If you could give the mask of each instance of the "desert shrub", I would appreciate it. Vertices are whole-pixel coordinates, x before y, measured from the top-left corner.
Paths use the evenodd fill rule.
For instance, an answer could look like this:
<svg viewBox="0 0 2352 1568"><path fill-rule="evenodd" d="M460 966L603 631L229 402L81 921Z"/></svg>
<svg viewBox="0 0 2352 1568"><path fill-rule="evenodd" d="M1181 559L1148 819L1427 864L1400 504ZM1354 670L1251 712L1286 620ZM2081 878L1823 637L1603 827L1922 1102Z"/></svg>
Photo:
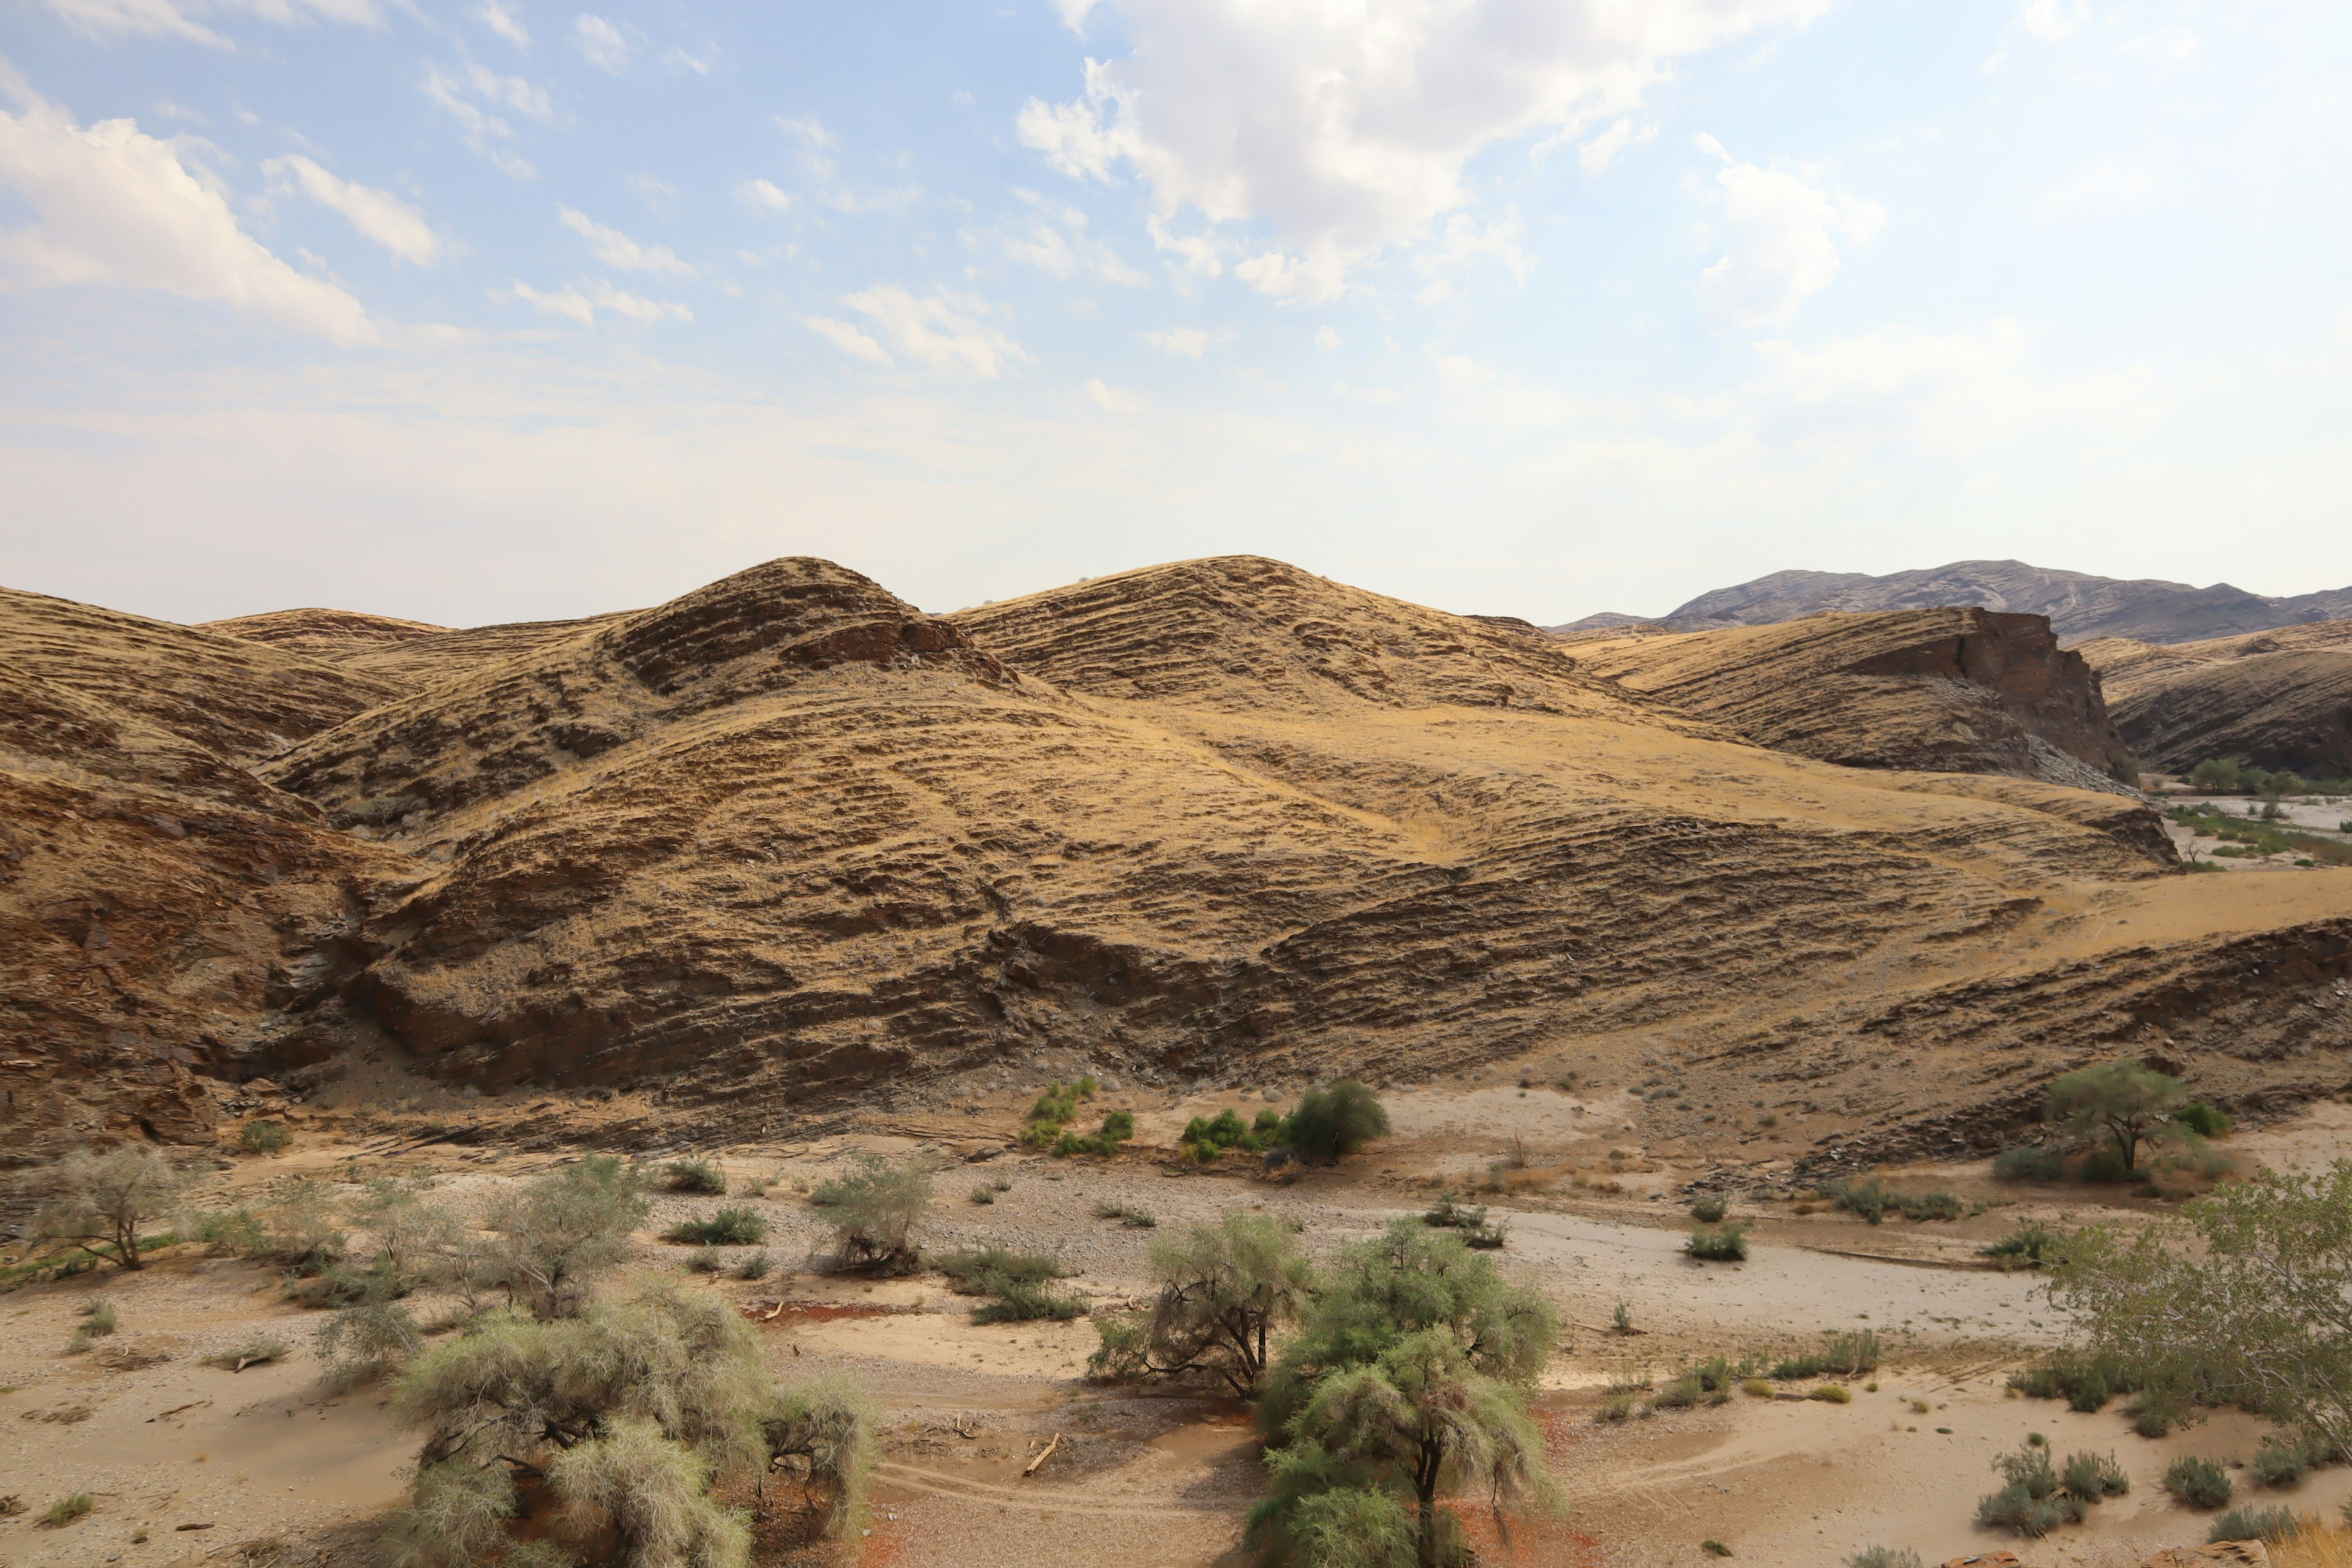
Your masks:
<svg viewBox="0 0 2352 1568"><path fill-rule="evenodd" d="M1620 1335L1630 1335L1637 1331L1629 1302L1621 1299L1612 1308L1612 1331Z"/></svg>
<svg viewBox="0 0 2352 1568"><path fill-rule="evenodd" d="M1234 1214L1214 1224L1199 1225L1153 1242L1149 1267L1157 1295L1150 1311L1106 1316L1097 1321L1102 1345L1089 1361L1089 1371L1103 1376L1166 1376L1198 1371L1219 1378L1241 1397L1251 1395L1268 1366L1271 1332L1296 1315L1312 1284L1313 1273L1293 1229L1265 1215Z"/></svg>
<svg viewBox="0 0 2352 1568"><path fill-rule="evenodd" d="M662 1168L661 1184L667 1191L719 1196L727 1192L727 1183L723 1171L709 1160L699 1158L688 1158L671 1162Z"/></svg>
<svg viewBox="0 0 2352 1568"><path fill-rule="evenodd" d="M1330 1163L1359 1151L1365 1143L1388 1135L1391 1128L1386 1110L1370 1089L1355 1079L1342 1079L1327 1089L1307 1091L1282 1130L1283 1143L1303 1158Z"/></svg>
<svg viewBox="0 0 2352 1568"><path fill-rule="evenodd" d="M1689 1211L1693 1218L1705 1224L1712 1225L1720 1223L1728 1212L1728 1201L1721 1194L1703 1194L1692 1203Z"/></svg>
<svg viewBox="0 0 2352 1568"><path fill-rule="evenodd" d="M1608 1395L1596 1411L1594 1419L1598 1422L1607 1424L1622 1423L1630 1417L1635 1406L1635 1397L1629 1393Z"/></svg>
<svg viewBox="0 0 2352 1568"><path fill-rule="evenodd" d="M772 1463L791 1477L803 1489L814 1534L847 1536L864 1511L866 1491L876 1459L876 1415L871 1403L853 1383L835 1375L787 1389L772 1396L761 1417L761 1428Z"/></svg>
<svg viewBox="0 0 2352 1568"><path fill-rule="evenodd" d="M2221 1464L2206 1457L2182 1456L2171 1462L2163 1478L2163 1489L2182 1505L2201 1510L2221 1509L2232 1500L2234 1486Z"/></svg>
<svg viewBox="0 0 2352 1568"><path fill-rule="evenodd" d="M737 1261L730 1272L739 1280L754 1281L766 1279L773 1270L773 1264L769 1253L763 1248L747 1255Z"/></svg>
<svg viewBox="0 0 2352 1568"><path fill-rule="evenodd" d="M2086 1353L2063 1347L2050 1352L2032 1366L2011 1375L2007 1385L2031 1397L2065 1399L2074 1409L2086 1413L2098 1411L2116 1394L2135 1391L2140 1384L2119 1355L2109 1352Z"/></svg>
<svg viewBox="0 0 2352 1568"><path fill-rule="evenodd" d="M593 1539L608 1531L619 1539L625 1561L637 1568L667 1568L670 1564L748 1564L751 1535L748 1522L738 1511L722 1507L707 1495L712 1466L703 1454L673 1441L651 1420L615 1415L604 1423L598 1435L553 1454L544 1468L549 1487L564 1503L563 1525L575 1539Z"/></svg>
<svg viewBox="0 0 2352 1568"><path fill-rule="evenodd" d="M2008 1267L2037 1268L2054 1258L2061 1237L2060 1234L2040 1221L2029 1221L2015 1227L2005 1237L1981 1249L1981 1255L2000 1260Z"/></svg>
<svg viewBox="0 0 2352 1568"><path fill-rule="evenodd" d="M1042 1320L1062 1321L1086 1315L1087 1306L1082 1299L1056 1292L1041 1284L1005 1281L992 1292L992 1299L974 1309L971 1317L975 1323L1012 1322Z"/></svg>
<svg viewBox="0 0 2352 1568"><path fill-rule="evenodd" d="M275 1155L292 1142L292 1133L280 1123L266 1121L246 1122L240 1130L238 1140L241 1149L249 1153Z"/></svg>
<svg viewBox="0 0 2352 1568"><path fill-rule="evenodd" d="M390 1372L403 1365L424 1347L424 1335L409 1310L387 1296L371 1296L338 1310L319 1331L315 1342L319 1356L331 1367L334 1381L347 1384Z"/></svg>
<svg viewBox="0 0 2352 1568"><path fill-rule="evenodd" d="M1695 1407L1706 1397L1706 1391L1701 1380L1693 1374L1685 1373L1670 1380L1653 1394L1650 1404L1656 1409L1682 1409Z"/></svg>
<svg viewBox="0 0 2352 1568"><path fill-rule="evenodd" d="M504 1542L518 1503L509 1469L499 1463L478 1464L455 1459L420 1468L408 1504L391 1516L381 1544L383 1560L398 1568L465 1568L491 1560Z"/></svg>
<svg viewBox="0 0 2352 1568"><path fill-rule="evenodd" d="M843 1266L892 1272L914 1267L919 1260L913 1237L932 1198L932 1177L928 1170L911 1162L896 1163L875 1155L862 1155L854 1173L821 1183L812 1193L810 1203L831 1212L838 1256Z"/></svg>
<svg viewBox="0 0 2352 1568"><path fill-rule="evenodd" d="M684 1266L689 1272L715 1276L722 1272L725 1267L725 1257L716 1247L703 1246L688 1256Z"/></svg>
<svg viewBox="0 0 2352 1568"><path fill-rule="evenodd" d="M1979 1501L1978 1522L1991 1527L2011 1529L2026 1537L2040 1537L2067 1522L2082 1519L2088 1501L2065 1490L2045 1445L2032 1441L2015 1453L1996 1457L1992 1468L2001 1476L2005 1485Z"/></svg>
<svg viewBox="0 0 2352 1568"><path fill-rule="evenodd" d="M2304 1531L2304 1519L2282 1505L2264 1508L2242 1506L2217 1515L2209 1531L2208 1543L2259 1540L2269 1543L2291 1540Z"/></svg>
<svg viewBox="0 0 2352 1568"><path fill-rule="evenodd" d="M1134 1136L1134 1119L1131 1112L1122 1110L1107 1113L1097 1133L1083 1136L1064 1131L1054 1142L1051 1151L1057 1158L1083 1152L1108 1156L1116 1155L1121 1145Z"/></svg>
<svg viewBox="0 0 2352 1568"><path fill-rule="evenodd" d="M184 1229L186 1233L217 1251L238 1255L255 1255L266 1250L268 1243L267 1230L249 1207L241 1205L233 1209L200 1211L190 1215Z"/></svg>
<svg viewBox="0 0 2352 1568"><path fill-rule="evenodd" d="M2085 1155L2077 1170L2078 1177L2084 1184L2096 1185L2118 1185L2132 1182L2137 1178L2137 1171L2126 1163L2121 1153L2112 1147L2100 1146Z"/></svg>
<svg viewBox="0 0 2352 1568"><path fill-rule="evenodd" d="M66 1348L66 1354L77 1354L87 1351L96 1340L110 1335L117 1331L119 1324L116 1310L111 1302L103 1298L93 1297L84 1302L77 1313L84 1320L76 1329Z"/></svg>
<svg viewBox="0 0 2352 1568"><path fill-rule="evenodd" d="M1039 1320L1069 1321L1086 1313L1084 1300L1053 1291L1050 1283L1072 1272L1050 1254L1017 1251L995 1243L979 1248L964 1249L928 1260L948 1277L957 1294L992 1298L972 1312L973 1321L980 1323Z"/></svg>
<svg viewBox="0 0 2352 1568"><path fill-rule="evenodd" d="M35 1233L42 1242L53 1247L75 1249L89 1258L111 1260L128 1271L143 1268L142 1231L176 1211L188 1178L151 1145L132 1144L104 1151L83 1150L68 1155L52 1176L52 1197L35 1218Z"/></svg>
<svg viewBox="0 0 2352 1568"><path fill-rule="evenodd" d="M594 1279L627 1258L629 1236L648 1213L643 1173L626 1166L616 1156L592 1156L542 1176L503 1196L490 1208L486 1224L496 1238L478 1263L477 1277L506 1290L510 1302L520 1302L541 1320L570 1317L582 1310Z"/></svg>
<svg viewBox="0 0 2352 1568"><path fill-rule="evenodd" d="M1822 1188L1820 1195L1835 1207L1857 1214L1874 1226L1882 1222L1889 1209L1913 1221L1954 1220L1966 1216L1966 1203L1948 1192L1906 1193L1895 1188L1879 1176L1835 1181Z"/></svg>
<svg viewBox="0 0 2352 1568"><path fill-rule="evenodd" d="M1257 1153L1284 1142L1287 1125L1284 1117L1270 1108L1259 1110L1254 1121L1245 1124L1238 1113L1229 1107L1212 1118L1195 1116L1188 1122L1178 1142L1187 1155L1201 1163L1209 1163L1226 1150L1237 1149Z"/></svg>
<svg viewBox="0 0 2352 1568"><path fill-rule="evenodd" d="M2063 1490L2086 1503L2096 1503L2107 1498L2127 1495L2130 1479L2112 1454L2105 1455L2081 1451L2070 1454L2059 1470Z"/></svg>
<svg viewBox="0 0 2352 1568"><path fill-rule="evenodd" d="M266 1364L282 1360L290 1354L291 1347L288 1342L272 1335L264 1334L251 1337L233 1349L205 1358L208 1364L236 1372L249 1366Z"/></svg>
<svg viewBox="0 0 2352 1568"><path fill-rule="evenodd" d="M38 1521L40 1528L61 1529L89 1514L94 1509L94 1500L89 1492L77 1492L54 1501L44 1512Z"/></svg>
<svg viewBox="0 0 2352 1568"><path fill-rule="evenodd" d="M1775 1391L1771 1383L1759 1375L1744 1378L1740 1384L1741 1390L1752 1397L1769 1398L1775 1395Z"/></svg>
<svg viewBox="0 0 2352 1568"><path fill-rule="evenodd" d="M768 1231L767 1223L752 1210L728 1205L705 1217L682 1220L663 1234L664 1241L677 1245L720 1246L751 1246L766 1241Z"/></svg>
<svg viewBox="0 0 2352 1568"><path fill-rule="evenodd" d="M2025 1144L2001 1150L1993 1157L1992 1173L1996 1180L2048 1184L2058 1183L2064 1178L2064 1160L2061 1150L2042 1145Z"/></svg>
<svg viewBox="0 0 2352 1568"><path fill-rule="evenodd" d="M996 1199L997 1194L990 1185L982 1184L973 1188L969 1194L969 1201L977 1205L992 1205Z"/></svg>
<svg viewBox="0 0 2352 1568"><path fill-rule="evenodd" d="M1782 1380L1803 1379L1829 1373L1850 1377L1864 1376L1878 1369L1884 1348L1875 1330L1830 1331L1824 1334L1820 1348L1801 1352L1774 1363L1769 1375Z"/></svg>
<svg viewBox="0 0 2352 1568"><path fill-rule="evenodd" d="M2126 1175L2137 1174L2140 1150L2165 1131L2188 1098L2180 1081L2134 1060L2117 1060L2064 1075L2053 1082L2045 1107L2045 1119L2068 1125L2079 1137L2104 1140L2117 1158Z"/></svg>
<svg viewBox="0 0 2352 1568"><path fill-rule="evenodd" d="M1059 1140L1067 1123L1075 1118L1080 1101L1092 1098L1097 1088L1097 1079L1087 1075L1073 1084L1054 1083L1042 1091L1031 1109L1021 1140L1025 1146L1048 1150Z"/></svg>
<svg viewBox="0 0 2352 1568"><path fill-rule="evenodd" d="M1737 1223L1727 1223L1718 1227L1696 1229L1685 1238L1684 1252L1697 1260L1740 1262L1746 1260L1748 1255L1745 1236L1747 1227Z"/></svg>
<svg viewBox="0 0 2352 1568"><path fill-rule="evenodd" d="M2292 1487L2301 1482L2311 1466L2305 1444L2300 1437L2284 1438L2264 1439L2247 1468L2257 1480L2269 1487L2282 1489Z"/></svg>
<svg viewBox="0 0 2352 1568"><path fill-rule="evenodd" d="M2231 1130L2231 1119L2221 1110L2202 1102L2192 1102L2184 1106L2173 1114L2172 1121L2202 1138L2210 1139L2224 1136Z"/></svg>
<svg viewBox="0 0 2352 1568"><path fill-rule="evenodd" d="M2162 1404L2143 1401L2130 1411L2134 1433L2143 1438L2155 1439L2163 1437L2180 1424L2174 1412Z"/></svg>
<svg viewBox="0 0 2352 1568"><path fill-rule="evenodd" d="M443 1206L426 1203L419 1187L386 1177L368 1181L358 1198L347 1206L344 1215L368 1236L373 1248L371 1269L384 1276L386 1286L393 1295L404 1295L438 1272L466 1229L456 1215Z"/></svg>
<svg viewBox="0 0 2352 1568"><path fill-rule="evenodd" d="M1384 1523L1390 1540L1409 1523L1414 1562L1426 1568L1454 1560L1462 1546L1452 1514L1437 1505L1440 1488L1486 1489L1497 1503L1515 1495L1551 1507L1558 1493L1542 1467L1543 1442L1527 1411L1527 1399L1558 1338L1556 1315L1540 1291L1511 1281L1454 1237L1406 1219L1393 1223L1382 1236L1341 1248L1262 1384L1259 1420L1280 1442L1267 1455L1274 1492L1252 1510L1246 1539L1258 1548L1299 1551L1312 1545L1318 1521L1352 1510Z"/></svg>
<svg viewBox="0 0 2352 1568"><path fill-rule="evenodd" d="M1853 1396L1851 1391L1843 1384L1829 1383L1815 1387L1806 1396L1810 1399L1842 1405L1850 1404Z"/></svg>
<svg viewBox="0 0 2352 1568"><path fill-rule="evenodd" d="M1914 1549L1893 1549L1874 1544L1844 1558L1844 1568L1926 1568L1919 1553Z"/></svg>

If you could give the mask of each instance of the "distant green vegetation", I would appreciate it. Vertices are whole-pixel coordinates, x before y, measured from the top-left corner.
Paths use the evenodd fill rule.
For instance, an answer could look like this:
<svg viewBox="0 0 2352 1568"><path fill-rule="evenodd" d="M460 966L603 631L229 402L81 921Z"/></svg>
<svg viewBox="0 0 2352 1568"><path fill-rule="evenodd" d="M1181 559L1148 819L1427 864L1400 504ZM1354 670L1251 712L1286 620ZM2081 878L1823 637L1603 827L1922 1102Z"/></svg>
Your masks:
<svg viewBox="0 0 2352 1568"><path fill-rule="evenodd" d="M2213 852L2222 858L2293 854L2324 865L2352 865L2352 844L2231 814L2205 802L2171 810L2169 819L2203 836L2219 837L2225 847Z"/></svg>
<svg viewBox="0 0 2352 1568"><path fill-rule="evenodd" d="M2352 778L2305 779L2288 769L2275 772L2240 763L2232 759L2209 759L2196 764L2188 776L2191 788L2202 794L2239 794L2262 796L2273 801L2290 795L2352 794Z"/></svg>

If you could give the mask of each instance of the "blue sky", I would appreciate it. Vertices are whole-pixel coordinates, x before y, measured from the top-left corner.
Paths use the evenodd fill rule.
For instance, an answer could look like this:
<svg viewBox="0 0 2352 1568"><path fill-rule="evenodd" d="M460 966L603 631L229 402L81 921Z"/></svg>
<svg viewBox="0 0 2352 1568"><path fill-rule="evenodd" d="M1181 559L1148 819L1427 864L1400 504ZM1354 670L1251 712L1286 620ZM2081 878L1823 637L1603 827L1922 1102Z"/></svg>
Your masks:
<svg viewBox="0 0 2352 1568"><path fill-rule="evenodd" d="M454 624L572 615L656 601L773 554L825 554L938 611L1160 560L1246 550L1443 607L1559 621L1603 608L1655 613L1701 590L1787 566L1885 572L1977 556L2287 593L2352 584L2352 9L2296 0L1042 0L1000 6L565 5L539 0L11 0L0 33L0 582L181 619L322 603Z"/></svg>

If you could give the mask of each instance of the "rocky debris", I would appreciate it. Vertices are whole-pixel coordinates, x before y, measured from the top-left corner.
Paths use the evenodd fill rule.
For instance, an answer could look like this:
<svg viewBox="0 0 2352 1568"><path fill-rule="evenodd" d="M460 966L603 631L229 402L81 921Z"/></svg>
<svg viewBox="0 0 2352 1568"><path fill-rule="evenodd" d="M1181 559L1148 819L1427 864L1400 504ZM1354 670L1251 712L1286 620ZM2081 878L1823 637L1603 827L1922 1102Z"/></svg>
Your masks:
<svg viewBox="0 0 2352 1568"><path fill-rule="evenodd" d="M1884 576L1800 571L1782 572L1698 596L1659 619L1678 631L1790 621L1826 611L1864 612L1968 606L2047 616L2059 636L2071 641L2100 637L2129 637L2154 643L2177 643L2352 616L2352 588L2287 597L2263 597L2222 583L2206 588L2157 580L2124 580L2040 568L2017 561L1975 561ZM1591 616L1556 630L1580 630L1633 619L1612 614Z"/></svg>
<svg viewBox="0 0 2352 1568"><path fill-rule="evenodd" d="M2110 693L2117 729L2147 764L2180 773L2209 758L2225 758L2268 768L2333 778L2352 774L2352 620L2338 620L2241 637L2160 647L2120 638L2085 644L2080 652L2098 668Z"/></svg>
<svg viewBox="0 0 2352 1568"><path fill-rule="evenodd" d="M1766 745L1852 766L2015 775L2077 787L2111 788L2126 746L2107 717L2098 682L2080 656L2060 649L2044 617L1941 608L1867 615L1829 614L1781 624L1660 637L1580 640L1571 650L1580 667Z"/></svg>

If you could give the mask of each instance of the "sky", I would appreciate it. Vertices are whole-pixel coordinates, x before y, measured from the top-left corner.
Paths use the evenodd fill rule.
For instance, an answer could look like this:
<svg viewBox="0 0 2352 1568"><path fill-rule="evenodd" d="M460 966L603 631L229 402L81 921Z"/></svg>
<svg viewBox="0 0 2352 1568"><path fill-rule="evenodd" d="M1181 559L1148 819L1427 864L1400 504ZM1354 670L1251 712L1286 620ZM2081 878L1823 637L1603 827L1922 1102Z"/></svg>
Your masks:
<svg viewBox="0 0 2352 1568"><path fill-rule="evenodd" d="M1705 590L1786 568L1884 573L1979 557L2286 594L2352 584L2352 8L2321 0L1025 0L1002 5L383 0L9 0L0 14L0 584L184 621L318 604L459 626L649 605L779 554L828 556L936 613L1171 559L1247 552L1438 607L1557 623L1601 610L1655 615Z"/></svg>

